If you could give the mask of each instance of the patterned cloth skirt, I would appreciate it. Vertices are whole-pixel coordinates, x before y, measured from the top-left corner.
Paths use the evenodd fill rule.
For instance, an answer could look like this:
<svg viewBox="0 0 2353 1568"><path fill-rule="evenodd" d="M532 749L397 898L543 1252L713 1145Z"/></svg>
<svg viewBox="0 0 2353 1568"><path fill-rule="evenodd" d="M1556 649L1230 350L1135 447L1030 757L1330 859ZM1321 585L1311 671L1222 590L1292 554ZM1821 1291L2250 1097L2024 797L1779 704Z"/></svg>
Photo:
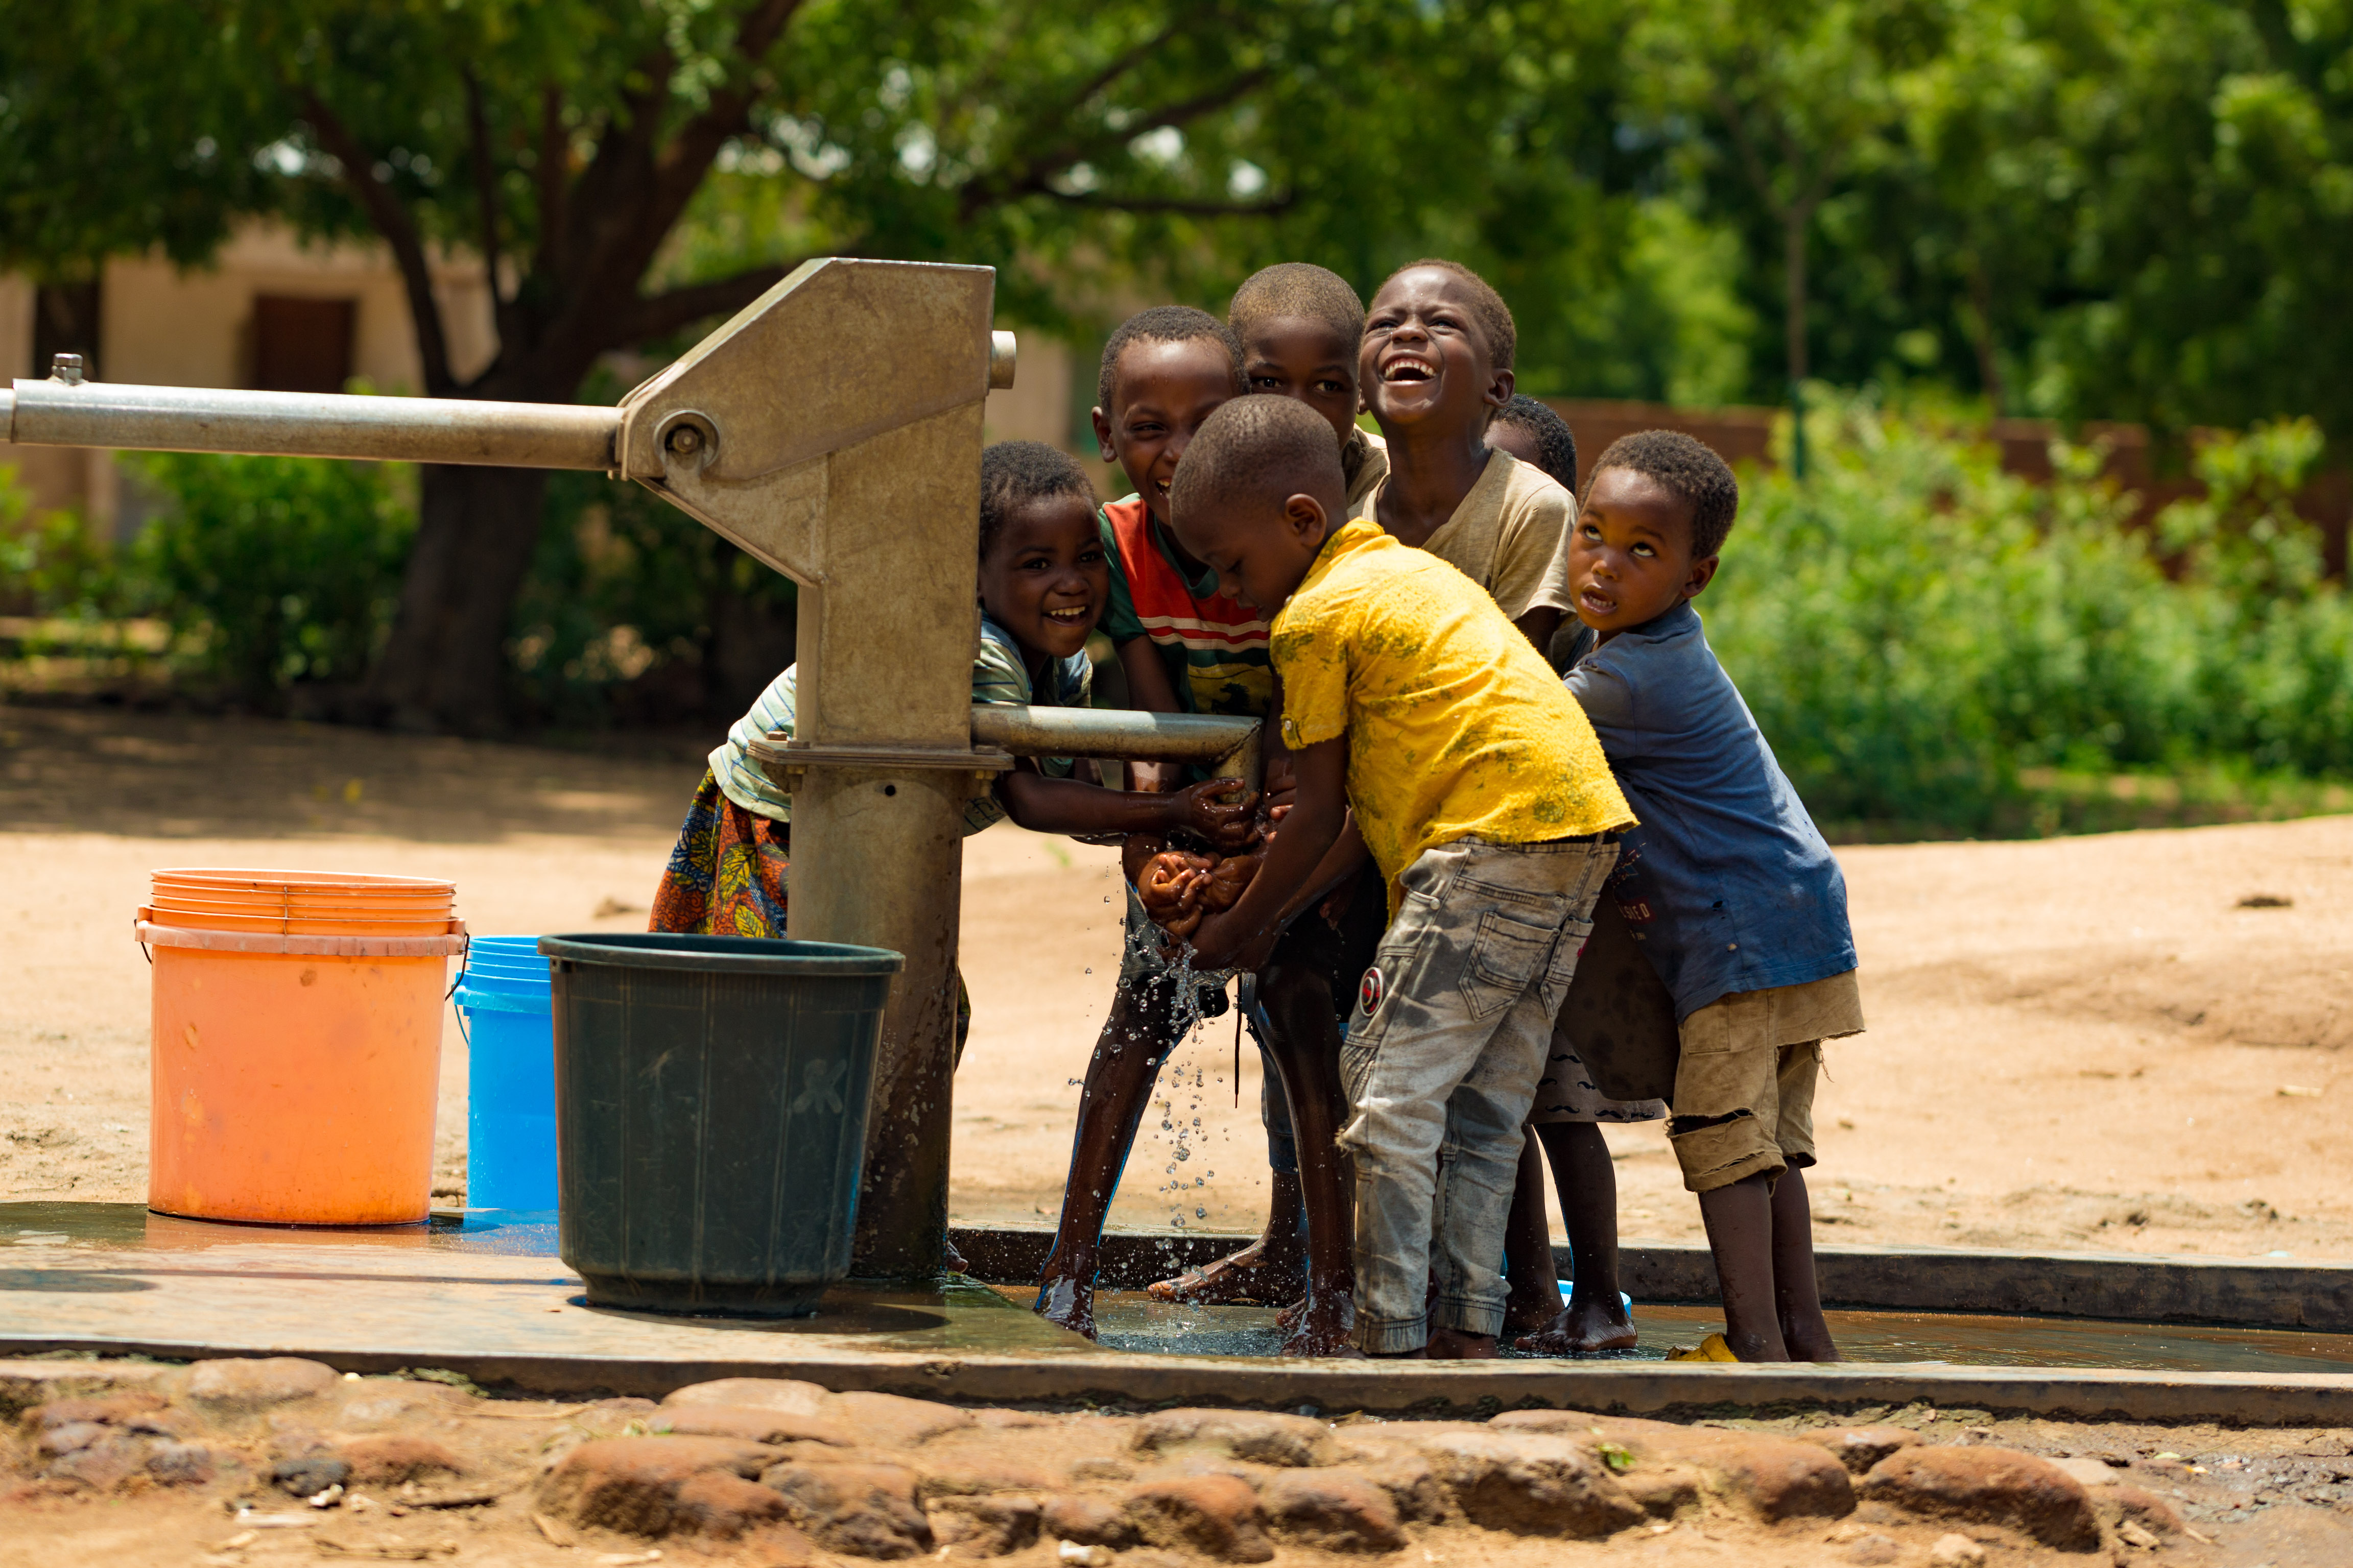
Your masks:
<svg viewBox="0 0 2353 1568"><path fill-rule="evenodd" d="M790 824L753 813L727 797L707 769L688 811L654 898L649 927L653 932L783 939L787 933ZM969 1029L972 1009L960 971L957 975L955 1055L959 1061Z"/></svg>

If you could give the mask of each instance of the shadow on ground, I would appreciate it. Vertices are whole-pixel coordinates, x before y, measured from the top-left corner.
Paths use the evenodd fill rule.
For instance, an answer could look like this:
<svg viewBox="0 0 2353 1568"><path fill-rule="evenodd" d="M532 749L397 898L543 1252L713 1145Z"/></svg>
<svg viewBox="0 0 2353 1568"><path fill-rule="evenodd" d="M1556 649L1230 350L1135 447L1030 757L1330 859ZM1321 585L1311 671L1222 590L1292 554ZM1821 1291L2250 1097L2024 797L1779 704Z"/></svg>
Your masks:
<svg viewBox="0 0 2353 1568"><path fill-rule="evenodd" d="M383 836L426 843L480 843L524 833L595 836L674 832L702 771L703 753L720 736L635 733L599 738L593 750L406 735L293 721L0 705L0 831L78 832L169 838Z"/></svg>

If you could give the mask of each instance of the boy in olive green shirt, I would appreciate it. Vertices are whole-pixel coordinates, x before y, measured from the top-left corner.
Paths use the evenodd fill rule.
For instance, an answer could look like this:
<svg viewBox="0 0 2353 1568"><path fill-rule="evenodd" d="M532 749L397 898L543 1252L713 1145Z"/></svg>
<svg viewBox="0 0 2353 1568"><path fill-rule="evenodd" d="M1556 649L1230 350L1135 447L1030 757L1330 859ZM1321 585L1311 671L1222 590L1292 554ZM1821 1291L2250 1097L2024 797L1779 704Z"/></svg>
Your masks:
<svg viewBox="0 0 2353 1568"><path fill-rule="evenodd" d="M1526 1117L1599 889L1616 858L1608 834L1633 820L1582 711L1486 592L1444 562L1344 516L1345 482L1328 426L1293 400L1251 395L1226 405L1201 425L1172 486L1172 527L1189 552L1219 571L1225 591L1277 614L1271 637L1299 793L1253 883L1231 909L1203 921L1192 939L1198 964L1261 963L1283 923L1324 891L1349 813L1389 888L1393 921L1360 985L1358 1010L1341 1059L1350 1116L1339 1140L1357 1162L1355 1346L1375 1355L1491 1356L1504 1320L1503 1235ZM1440 1250L1438 1303L1424 1310L1433 1236Z"/></svg>

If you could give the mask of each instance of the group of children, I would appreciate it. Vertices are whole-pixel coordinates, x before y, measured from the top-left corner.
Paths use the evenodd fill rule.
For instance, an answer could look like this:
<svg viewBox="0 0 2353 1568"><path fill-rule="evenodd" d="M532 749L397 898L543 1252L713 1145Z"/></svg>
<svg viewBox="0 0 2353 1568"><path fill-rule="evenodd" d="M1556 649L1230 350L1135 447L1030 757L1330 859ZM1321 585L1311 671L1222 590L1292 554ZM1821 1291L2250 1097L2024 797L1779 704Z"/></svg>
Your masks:
<svg viewBox="0 0 2353 1568"><path fill-rule="evenodd" d="M1730 1352L1744 1360L1835 1358L1815 1293L1805 1181L1821 1042L1862 1028L1841 873L1705 639L1690 601L1708 585L1738 505L1736 480L1717 456L1686 436L1651 431L1613 444L1577 498L1575 442L1556 415L1514 392L1514 323L1504 300L1467 267L1435 259L1399 268L1365 306L1337 275L1303 263L1267 268L1237 290L1226 319L1171 306L1131 317L1105 345L1092 423L1134 493L1098 509L1083 469L1041 443L992 445L982 458L976 702L1089 703L1088 634L1107 634L1134 708L1265 718L1263 793L1166 766L1028 760L966 809L966 833L1000 821L1125 846L1127 939L1113 1002L1085 1077L1063 1209L1036 1310L1089 1334L1101 1228L1160 1066L1194 1019L1223 1011L1228 983L1267 1061L1262 1104L1275 1191L1266 1235L1231 1257L1153 1288L1169 1298L1283 1303L1292 1353L1486 1357L1512 1331L1523 1349L1567 1354L1630 1346L1634 1330L1616 1287L1615 1187L1598 1122L1662 1119L1716 1257ZM749 741L792 729L795 672L787 669L714 752L655 902L654 929L783 935L787 908L790 804L748 759ZM1609 1100L1578 1054L1572 983L1602 901L1672 1002L1672 1092L1664 1102ZM1547 1158L1569 1230L1575 1275L1561 1305L1542 1217ZM1160 860L1179 847L1219 895L1172 921Z"/></svg>

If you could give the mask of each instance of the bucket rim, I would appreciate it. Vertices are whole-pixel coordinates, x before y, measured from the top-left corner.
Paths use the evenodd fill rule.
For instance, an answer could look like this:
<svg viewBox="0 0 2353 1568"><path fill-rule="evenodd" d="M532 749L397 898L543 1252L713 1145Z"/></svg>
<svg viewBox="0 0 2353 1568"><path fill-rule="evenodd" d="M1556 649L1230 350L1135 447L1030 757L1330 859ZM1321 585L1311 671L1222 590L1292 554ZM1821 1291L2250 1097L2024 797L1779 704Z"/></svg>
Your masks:
<svg viewBox="0 0 2353 1568"><path fill-rule="evenodd" d="M461 984L453 992L451 999L455 1005L469 1012L484 1011L545 1016L551 1014L553 1003L552 992L548 990L524 992L487 990Z"/></svg>
<svg viewBox="0 0 2353 1568"><path fill-rule="evenodd" d="M235 868L168 868L150 870L151 879L188 886L255 888L279 891L322 893L454 893L456 884L447 879L366 874Z"/></svg>
<svg viewBox="0 0 2353 1568"><path fill-rule="evenodd" d="M647 932L554 934L539 938L539 952L547 957L585 963L684 972L844 977L888 976L902 971L905 958L896 951L850 944L775 939Z"/></svg>
<svg viewBox="0 0 2353 1568"><path fill-rule="evenodd" d="M452 930L442 935L380 935L250 932L164 926L142 919L134 921L134 936L142 945L243 953L324 956L446 958L462 952L466 941L462 922L451 921Z"/></svg>

